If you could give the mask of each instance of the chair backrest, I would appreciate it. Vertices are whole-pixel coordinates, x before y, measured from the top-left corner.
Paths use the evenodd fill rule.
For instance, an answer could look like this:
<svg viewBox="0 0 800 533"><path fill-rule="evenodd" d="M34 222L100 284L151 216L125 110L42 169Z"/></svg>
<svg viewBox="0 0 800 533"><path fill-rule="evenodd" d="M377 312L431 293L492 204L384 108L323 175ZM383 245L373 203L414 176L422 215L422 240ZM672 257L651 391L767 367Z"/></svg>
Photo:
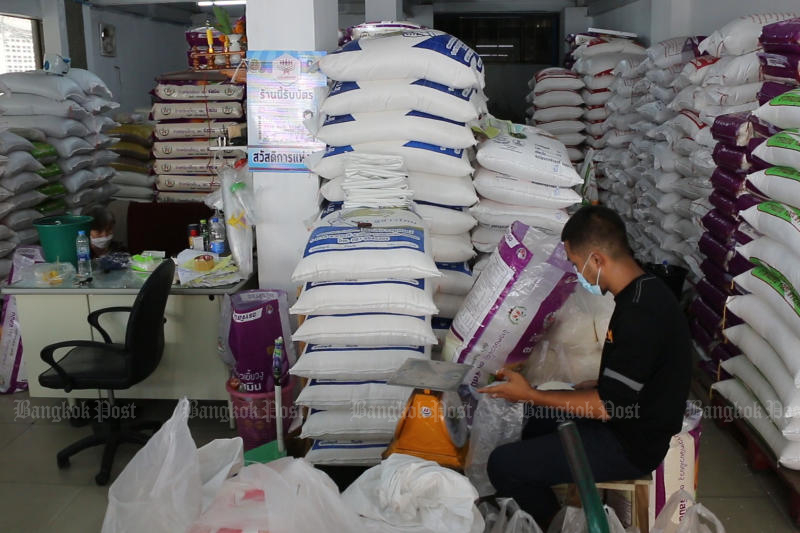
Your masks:
<svg viewBox="0 0 800 533"><path fill-rule="evenodd" d="M172 260L168 259L162 262L150 275L140 290L133 305L129 318L126 331L125 344L126 349L132 356L131 369L134 379L138 381L150 375L158 365L162 356L164 347L164 336L163 331L165 308L174 277L175 265Z"/></svg>

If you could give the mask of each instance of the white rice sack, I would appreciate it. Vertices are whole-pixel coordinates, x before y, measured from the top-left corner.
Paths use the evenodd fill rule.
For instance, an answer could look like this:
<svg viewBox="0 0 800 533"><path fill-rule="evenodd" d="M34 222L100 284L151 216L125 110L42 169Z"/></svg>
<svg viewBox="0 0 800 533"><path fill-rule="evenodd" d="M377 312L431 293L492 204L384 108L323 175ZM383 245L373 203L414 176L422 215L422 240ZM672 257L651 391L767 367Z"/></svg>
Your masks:
<svg viewBox="0 0 800 533"><path fill-rule="evenodd" d="M108 99L113 97L111 92L103 80L93 73L87 70L78 68L71 67L65 76L76 82L84 92L89 95L93 95Z"/></svg>
<svg viewBox="0 0 800 533"><path fill-rule="evenodd" d="M736 251L745 258L754 263L761 264L765 264L777 270L787 278L793 287L800 287L800 258L782 243L769 237L758 237L747 243L736 246Z"/></svg>
<svg viewBox="0 0 800 533"><path fill-rule="evenodd" d="M733 57L724 57L709 67L707 72L702 81L702 86L715 85L729 85L729 86L753 83L763 80L759 58L756 51L745 55Z"/></svg>
<svg viewBox="0 0 800 533"><path fill-rule="evenodd" d="M207 158L213 155L209 147L217 145L210 139L199 139L195 141L162 141L154 142L152 149L153 155L157 158L167 159L174 158L191 158L196 157Z"/></svg>
<svg viewBox="0 0 800 533"><path fill-rule="evenodd" d="M588 106L594 106L603 105L611 99L616 93L607 89L592 91L584 89L581 93L581 96L584 104Z"/></svg>
<svg viewBox="0 0 800 533"><path fill-rule="evenodd" d="M292 336L293 340L315 344L374 347L385 346L423 346L436 344L436 339L432 331L429 318L383 313L364 313L355 315L329 316L309 316Z"/></svg>
<svg viewBox="0 0 800 533"><path fill-rule="evenodd" d="M747 176L747 183L753 188L763 195L775 201L783 203L795 207L800 207L800 171L794 168L783 166L785 167L773 167L752 173Z"/></svg>
<svg viewBox="0 0 800 533"><path fill-rule="evenodd" d="M752 113L761 120L782 129L797 128L800 124L800 89L793 89L774 98L764 104Z"/></svg>
<svg viewBox="0 0 800 533"><path fill-rule="evenodd" d="M338 441L315 440L303 459L314 465L328 465L363 466L368 467L380 464L382 460L382 455L388 447L389 442L381 443L372 443L361 441Z"/></svg>
<svg viewBox="0 0 800 533"><path fill-rule="evenodd" d="M352 413L354 409L361 405L367 405L374 408L387 408L404 409L409 397L414 388L369 381L355 382L347 382L313 379L303 388L295 401L297 405L311 409L324 410L346 410Z"/></svg>
<svg viewBox="0 0 800 533"><path fill-rule="evenodd" d="M485 100L476 88L456 89L424 79L392 80L385 80L350 82L335 82L318 110L321 114L335 116L357 113L412 109L458 121L467 122L477 119L485 110Z"/></svg>
<svg viewBox="0 0 800 533"><path fill-rule="evenodd" d="M84 139L96 150L108 148L119 142L118 138L113 137L103 134L91 134Z"/></svg>
<svg viewBox="0 0 800 533"><path fill-rule="evenodd" d="M303 162L311 171L323 177L330 179L343 176L348 159L347 155L353 152L358 153L393 156L400 156L404 158L407 172L419 172L459 177L472 174L472 170L467 151L463 149L448 148L415 141L395 141L393 142L374 142L351 146L328 146L326 150L313 153Z"/></svg>
<svg viewBox="0 0 800 533"><path fill-rule="evenodd" d="M481 225L509 227L516 220L550 234L559 234L569 217L565 211L558 209L552 209L505 204L489 200L483 199L469 210Z"/></svg>
<svg viewBox="0 0 800 533"><path fill-rule="evenodd" d="M526 360L538 338L549 325L547 317L560 308L574 289L574 269L568 260L560 240L517 222L511 227L479 277L454 321L443 351L443 359L473 365L474 369L466 379L474 385L486 383L488 376L507 364L515 364Z"/></svg>
<svg viewBox="0 0 800 533"><path fill-rule="evenodd" d="M115 184L118 190L115 196L121 198L150 200L155 196L156 192L152 187L125 185Z"/></svg>
<svg viewBox="0 0 800 533"><path fill-rule="evenodd" d="M580 73L589 76L597 76L605 74L610 74L617 64L624 60L628 60L637 64L642 60L641 56L637 56L632 54L625 54L611 53L609 54L602 54L586 58L578 59L572 68Z"/></svg>
<svg viewBox="0 0 800 533"><path fill-rule="evenodd" d="M569 187L555 187L518 179L508 175L491 171L481 167L477 170L474 180L474 186L481 196L489 200L506 204L511 204L522 206L555 209L565 208L581 202L581 196Z"/></svg>
<svg viewBox="0 0 800 533"><path fill-rule="evenodd" d="M206 192L188 192L166 191L158 191L156 199L158 203L204 203L208 195Z"/></svg>
<svg viewBox="0 0 800 533"><path fill-rule="evenodd" d="M14 196L14 193L13 193L7 189L3 188L5 187L0 186L0 201L5 201L9 199ZM4 230L0 230L0 239L4 240L8 238L1 235Z"/></svg>
<svg viewBox="0 0 800 533"><path fill-rule="evenodd" d="M716 85L704 87L695 94L695 103L702 108L708 106L737 106L747 104L758 100L758 94L762 86L762 82L756 82L739 85L729 86Z"/></svg>
<svg viewBox="0 0 800 533"><path fill-rule="evenodd" d="M10 177L21 172L36 172L44 169L44 166L32 156L29 152L23 151L15 151L5 156L6 160L4 165L0 165L0 176L5 178Z"/></svg>
<svg viewBox="0 0 800 533"><path fill-rule="evenodd" d="M580 147L575 147L572 146L568 147L567 146L568 156L571 162L575 163L580 162L584 160L585 155L583 151Z"/></svg>
<svg viewBox="0 0 800 533"><path fill-rule="evenodd" d="M572 147L577 146L581 144L586 140L586 136L580 133L568 133L564 134L555 135L556 139L567 147Z"/></svg>
<svg viewBox="0 0 800 533"><path fill-rule="evenodd" d="M478 199L472 181L469 176L454 177L416 172L410 172L408 178L409 188L414 191L414 198L419 201L452 206L468 207L475 204ZM344 177L339 177L325 181L321 188L321 193L328 201L337 202L344 202L344 192L342 188Z"/></svg>
<svg viewBox="0 0 800 533"><path fill-rule="evenodd" d="M152 187L156 180L156 176L147 175L135 172L125 171L116 171L115 175L112 178L112 182L118 185L128 185L142 187Z"/></svg>
<svg viewBox="0 0 800 533"><path fill-rule="evenodd" d="M800 169L800 131L796 130L784 131L772 136L753 150L753 156L759 158L768 163L778 166L790 167L796 169Z"/></svg>
<svg viewBox="0 0 800 533"><path fill-rule="evenodd" d="M70 193L75 193L84 188L95 185L101 181L100 177L91 170L83 169L66 176L61 179L61 182Z"/></svg>
<svg viewBox="0 0 800 533"><path fill-rule="evenodd" d="M162 100L173 101L239 101L243 99L245 95L245 85L241 85L229 83L220 83L201 85L178 85L159 83L154 90L155 95Z"/></svg>
<svg viewBox="0 0 800 533"><path fill-rule="evenodd" d="M68 137L61 139L48 137L47 142L55 148L60 158L67 159L73 156L81 154L89 154L94 151L94 147L85 140L78 137Z"/></svg>
<svg viewBox="0 0 800 533"><path fill-rule="evenodd" d="M4 201L13 206L14 210L30 208L36 206L49 198L48 196L36 190L33 190L18 194Z"/></svg>
<svg viewBox="0 0 800 533"><path fill-rule="evenodd" d="M540 77L541 72L536 74L535 78L536 82L533 88L534 94L545 93L543 92L564 90L571 91L578 91L586 87L584 82L577 73L569 71L564 71L560 73L546 74Z"/></svg>
<svg viewBox="0 0 800 533"><path fill-rule="evenodd" d="M224 165L231 165L236 159L217 159L213 158L201 159L186 158L188 159L156 159L153 166L154 173L162 175L168 174L175 175L204 175L213 174L220 170Z"/></svg>
<svg viewBox="0 0 800 533"><path fill-rule="evenodd" d="M586 129L586 125L584 122L575 120L561 120L545 123L538 123L536 127L553 135L557 135L573 133L578 133Z"/></svg>
<svg viewBox="0 0 800 533"><path fill-rule="evenodd" d="M157 175L159 176L152 176L157 189L161 191L206 192L211 192L217 190L220 186L220 178L216 175Z"/></svg>
<svg viewBox="0 0 800 533"><path fill-rule="evenodd" d="M525 127L521 136L504 133L483 142L478 147L477 160L485 168L522 179L549 185L569 187L579 184L583 181L573 167L563 144L557 140L537 133L533 128Z"/></svg>
<svg viewBox="0 0 800 533"><path fill-rule="evenodd" d="M305 285L296 303L290 310L291 314L304 315L339 315L375 312L432 316L438 311L431 297L430 282L419 280L384 280L329 282L310 282Z"/></svg>
<svg viewBox="0 0 800 533"><path fill-rule="evenodd" d="M79 104L71 100L59 101L44 97L30 94L4 94L0 96L0 114L8 116L18 116L47 115L78 120L82 120L91 116L91 114Z"/></svg>
<svg viewBox="0 0 800 533"><path fill-rule="evenodd" d="M98 133L105 132L120 125L110 117L103 115L93 115L86 118L81 121L90 133Z"/></svg>
<svg viewBox="0 0 800 533"><path fill-rule="evenodd" d="M789 371L789 375L796 386L800 386L800 355L797 350L799 340L792 330L781 318L777 317L772 307L755 294L731 296L727 298L726 307L753 328L756 333L765 339L769 339L769 343L782 360Z"/></svg>
<svg viewBox="0 0 800 533"><path fill-rule="evenodd" d="M89 134L88 129L80 122L75 120L51 116L39 115L34 116L0 116L0 130L4 130L9 129L13 131L18 129L35 130L39 130L44 133L47 137L58 138L62 138L71 136L84 137Z"/></svg>
<svg viewBox="0 0 800 533"><path fill-rule="evenodd" d="M473 286L475 279L467 262L460 262L458 263L437 263L437 267L440 271L442 276L434 281L435 289L438 292L457 295L466 295Z"/></svg>
<svg viewBox="0 0 800 533"><path fill-rule="evenodd" d="M388 442L393 438L396 426L402 412L398 409L397 413L390 413L385 409L379 409L377 414L365 413L365 416L354 416L350 410L319 411L311 411L302 427L300 438L309 438L330 441L355 440L365 442Z"/></svg>
<svg viewBox="0 0 800 533"><path fill-rule="evenodd" d="M306 123L313 135L330 146L356 145L371 142L391 141L399 139L412 139L425 143L456 148L466 148L475 145L475 139L471 129L464 123L414 110L388 111L331 116L319 115Z"/></svg>
<svg viewBox="0 0 800 533"><path fill-rule="evenodd" d="M769 305L773 310L773 315L780 317L792 330L800 339L800 295L797 290L781 271L767 265L760 265L734 278L734 282L746 291L757 296Z"/></svg>
<svg viewBox="0 0 800 533"><path fill-rule="evenodd" d="M708 73L711 71L711 67L719 61L719 58L710 56L702 56L693 60L686 64L678 77L673 81L672 86L679 91L689 85L700 86Z"/></svg>
<svg viewBox="0 0 800 533"><path fill-rule="evenodd" d="M597 76L584 76L583 79L587 89L592 90L608 89L612 85L616 79L616 77L612 75L608 74Z"/></svg>
<svg viewBox="0 0 800 533"><path fill-rule="evenodd" d="M469 232L477 223L473 216L471 215L461 207L448 206L428 203L417 201L415 204L415 210L428 225L432 233L443 235L459 235Z"/></svg>
<svg viewBox="0 0 800 533"><path fill-rule="evenodd" d="M608 131L612 128L611 124L606 121L601 121L597 122L590 122L584 123L586 127L584 132L588 135L592 137L601 137Z"/></svg>
<svg viewBox="0 0 800 533"><path fill-rule="evenodd" d="M759 335L747 324L740 324L724 330L725 337L742 351L749 360L766 378L774 389L783 405L783 412L781 416L790 417L800 416L800 391L795 385L784 363L768 342Z"/></svg>
<svg viewBox="0 0 800 533"><path fill-rule="evenodd" d="M205 119L225 119L229 120L241 118L244 113L242 105L238 102L219 102L207 101L205 102L179 103L167 102L160 102L153 105L151 113L154 120Z"/></svg>
<svg viewBox="0 0 800 533"><path fill-rule="evenodd" d="M583 115L584 119L590 122L597 121L601 121L607 119L611 113L609 109L604 106L600 106L596 107L591 107L586 109Z"/></svg>
<svg viewBox="0 0 800 533"><path fill-rule="evenodd" d="M34 172L25 171L0 179L0 186L14 194L20 194L36 188L49 182L46 179Z"/></svg>
<svg viewBox="0 0 800 533"><path fill-rule="evenodd" d="M88 111L93 114L105 113L119 108L121 104L110 100L93 95L89 95L84 98L80 99L81 105Z"/></svg>
<svg viewBox="0 0 800 533"><path fill-rule="evenodd" d="M770 201L749 208L739 213L743 218L760 233L784 244L796 254L800 256L800 210L778 202Z"/></svg>
<svg viewBox="0 0 800 533"><path fill-rule="evenodd" d="M584 112L582 105L577 106L561 106L542 109L538 109L533 113L532 117L537 123L552 122L556 121L573 120L580 118Z"/></svg>
<svg viewBox="0 0 800 533"><path fill-rule="evenodd" d="M492 226L480 224L471 232L471 240L474 247L478 252L485 254L490 254L494 252L498 245L505 235L508 226L504 225L500 226ZM483 270L478 268L478 263L476 262L474 271L478 274Z"/></svg>
<svg viewBox="0 0 800 533"><path fill-rule="evenodd" d="M354 40L320 59L319 68L331 79L339 81L362 81L406 78L425 79L457 88L484 88L484 66L480 56L457 38L436 30L409 30L379 38Z"/></svg>
<svg viewBox="0 0 800 533"><path fill-rule="evenodd" d="M758 40L765 25L793 18L797 18L800 14L796 13L761 13L740 17L730 22L710 35L699 44L698 49L701 53L707 53L715 57L728 56L740 56L759 49Z"/></svg>
<svg viewBox="0 0 800 533"><path fill-rule="evenodd" d="M537 109L541 109L553 107L570 106L580 106L584 104L584 100L580 93L573 91L549 91L549 92L538 94L534 97L533 104Z"/></svg>
<svg viewBox="0 0 800 533"><path fill-rule="evenodd" d="M26 151L30 152L34 148L30 141L10 131L0 131L0 155L6 155L14 151Z"/></svg>
<svg viewBox="0 0 800 533"><path fill-rule="evenodd" d="M33 209L26 208L20 210L14 211L3 218L0 224L4 225L16 232L23 230L30 229L35 221L42 217L42 214Z"/></svg>
<svg viewBox="0 0 800 533"><path fill-rule="evenodd" d="M449 235L435 234L431 233L430 237L431 247L431 251L435 262L463 262L472 259L476 254L473 248L469 233L465 233L458 235Z"/></svg>
<svg viewBox="0 0 800 533"><path fill-rule="evenodd" d="M660 42L650 47L646 51L647 55L652 61L654 66L658 69L666 69L675 65L682 64L694 59L694 53L690 47L685 46L689 37L675 37Z"/></svg>
<svg viewBox="0 0 800 533"><path fill-rule="evenodd" d="M192 139L196 138L205 139L226 136L228 128L233 125L237 124L237 122L221 121L209 121L205 122L167 123L157 124L154 130L155 137L160 140L179 139Z"/></svg>
<svg viewBox="0 0 800 533"><path fill-rule="evenodd" d="M435 293L434 300L435 304L439 310L438 317L451 319L455 318L461 307L465 299L465 295L455 295L441 292Z"/></svg>
<svg viewBox="0 0 800 533"><path fill-rule="evenodd" d="M302 355L290 370L290 374L310 379L353 380L387 380L409 359L430 359L424 346L410 347L339 347L309 344Z"/></svg>
<svg viewBox="0 0 800 533"><path fill-rule="evenodd" d="M93 203L97 203L100 198L98 189L86 188L74 193L70 194L66 196L65 201L68 207L72 208L86 206Z"/></svg>
<svg viewBox="0 0 800 533"><path fill-rule="evenodd" d="M72 97L84 97L84 91L78 84L69 77L52 75L47 74L42 71L21 72L0 74L0 92L15 94L27 94L36 95L58 101L63 101Z"/></svg>
<svg viewBox="0 0 800 533"><path fill-rule="evenodd" d="M783 437L780 431L768 417L765 409L745 386L736 379L732 379L713 383L712 388L734 405L738 415L743 417L747 422L762 438L778 458L779 463L784 467L795 470L800 469L800 443L790 441Z"/></svg>

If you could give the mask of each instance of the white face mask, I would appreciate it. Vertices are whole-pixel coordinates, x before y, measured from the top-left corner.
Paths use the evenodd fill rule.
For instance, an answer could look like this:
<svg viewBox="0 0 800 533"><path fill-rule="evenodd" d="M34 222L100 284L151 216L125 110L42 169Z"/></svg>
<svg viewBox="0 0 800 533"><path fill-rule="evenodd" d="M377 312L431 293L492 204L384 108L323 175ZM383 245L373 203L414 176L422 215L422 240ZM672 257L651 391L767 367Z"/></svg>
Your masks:
<svg viewBox="0 0 800 533"><path fill-rule="evenodd" d="M102 237L90 238L91 245L96 248L102 250L108 248L113 238L113 234L109 234L109 235Z"/></svg>

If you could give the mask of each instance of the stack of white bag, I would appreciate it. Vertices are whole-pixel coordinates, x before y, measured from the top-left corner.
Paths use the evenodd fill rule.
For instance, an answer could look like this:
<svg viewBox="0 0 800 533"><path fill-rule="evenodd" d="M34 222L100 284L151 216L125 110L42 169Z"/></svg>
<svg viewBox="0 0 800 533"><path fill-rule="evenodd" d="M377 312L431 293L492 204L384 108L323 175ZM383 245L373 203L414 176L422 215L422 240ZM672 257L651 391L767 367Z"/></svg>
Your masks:
<svg viewBox="0 0 800 533"><path fill-rule="evenodd" d="M39 239L32 222L41 216L60 214L93 203L106 201L114 192L113 186L107 183L115 171L107 165L117 156L105 149L114 141L102 132L116 123L101 114L119 105L110 100L111 95L104 83L91 72L74 68L65 76L50 75L42 72L10 73L0 76L0 130L5 131L6 159L0 185L4 189L1 212L2 225L15 232L13 241L17 244L31 244Z"/></svg>
<svg viewBox="0 0 800 533"><path fill-rule="evenodd" d="M528 83L531 90L525 100L532 106L527 109L529 117L526 122L557 137L568 149L570 160L574 162L581 161L584 157L582 146L585 139L584 130L586 125L580 120L584 112L581 90L585 88L585 83L575 71L557 67L550 67L537 72Z"/></svg>
<svg viewBox="0 0 800 533"><path fill-rule="evenodd" d="M479 165L473 181L481 199L470 211L478 221L478 227L472 232L472 242L478 251L484 254L491 254L505 235L507 228L516 220L551 234L559 234L568 217L565 208L581 202L581 196L570 188L583 181L572 166L566 147L557 139L542 131L530 126L514 125L493 138L483 141L478 148L477 161Z"/></svg>
<svg viewBox="0 0 800 533"><path fill-rule="evenodd" d="M324 211L312 232L302 260L293 274L293 282L306 283L291 313L306 317L292 338L307 343L306 349L290 373L311 379L297 399L297 404L311 409L303 426L302 437L316 440L307 458L311 463L366 465L377 464L393 435L397 421L411 392L410 388L387 385L386 381L408 358L430 358L430 346L437 343L429 321L437 311L432 298L431 278L440 276L428 247L428 234L423 220L411 210L399 207L341 209L341 204L333 204ZM353 166L364 170L381 157L353 155ZM349 189L344 201L352 203L365 198L368 187L358 188L356 197L351 197L348 178L343 185ZM387 160L387 166L395 165L400 158L395 156ZM379 167L373 167L375 174L387 173ZM405 190L399 182L395 188Z"/></svg>

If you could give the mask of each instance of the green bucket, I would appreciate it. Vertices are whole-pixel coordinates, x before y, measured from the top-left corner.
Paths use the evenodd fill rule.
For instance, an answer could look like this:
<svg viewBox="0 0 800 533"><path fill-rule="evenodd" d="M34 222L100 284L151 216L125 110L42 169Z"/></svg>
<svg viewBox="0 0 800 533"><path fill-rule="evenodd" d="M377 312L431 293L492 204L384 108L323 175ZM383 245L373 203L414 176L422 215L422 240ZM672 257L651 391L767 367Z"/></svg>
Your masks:
<svg viewBox="0 0 800 533"><path fill-rule="evenodd" d="M33 223L38 232L45 258L47 262L69 262L77 267L77 260L76 241L79 230L84 230L88 236L93 218L89 216L63 215L40 218Z"/></svg>

